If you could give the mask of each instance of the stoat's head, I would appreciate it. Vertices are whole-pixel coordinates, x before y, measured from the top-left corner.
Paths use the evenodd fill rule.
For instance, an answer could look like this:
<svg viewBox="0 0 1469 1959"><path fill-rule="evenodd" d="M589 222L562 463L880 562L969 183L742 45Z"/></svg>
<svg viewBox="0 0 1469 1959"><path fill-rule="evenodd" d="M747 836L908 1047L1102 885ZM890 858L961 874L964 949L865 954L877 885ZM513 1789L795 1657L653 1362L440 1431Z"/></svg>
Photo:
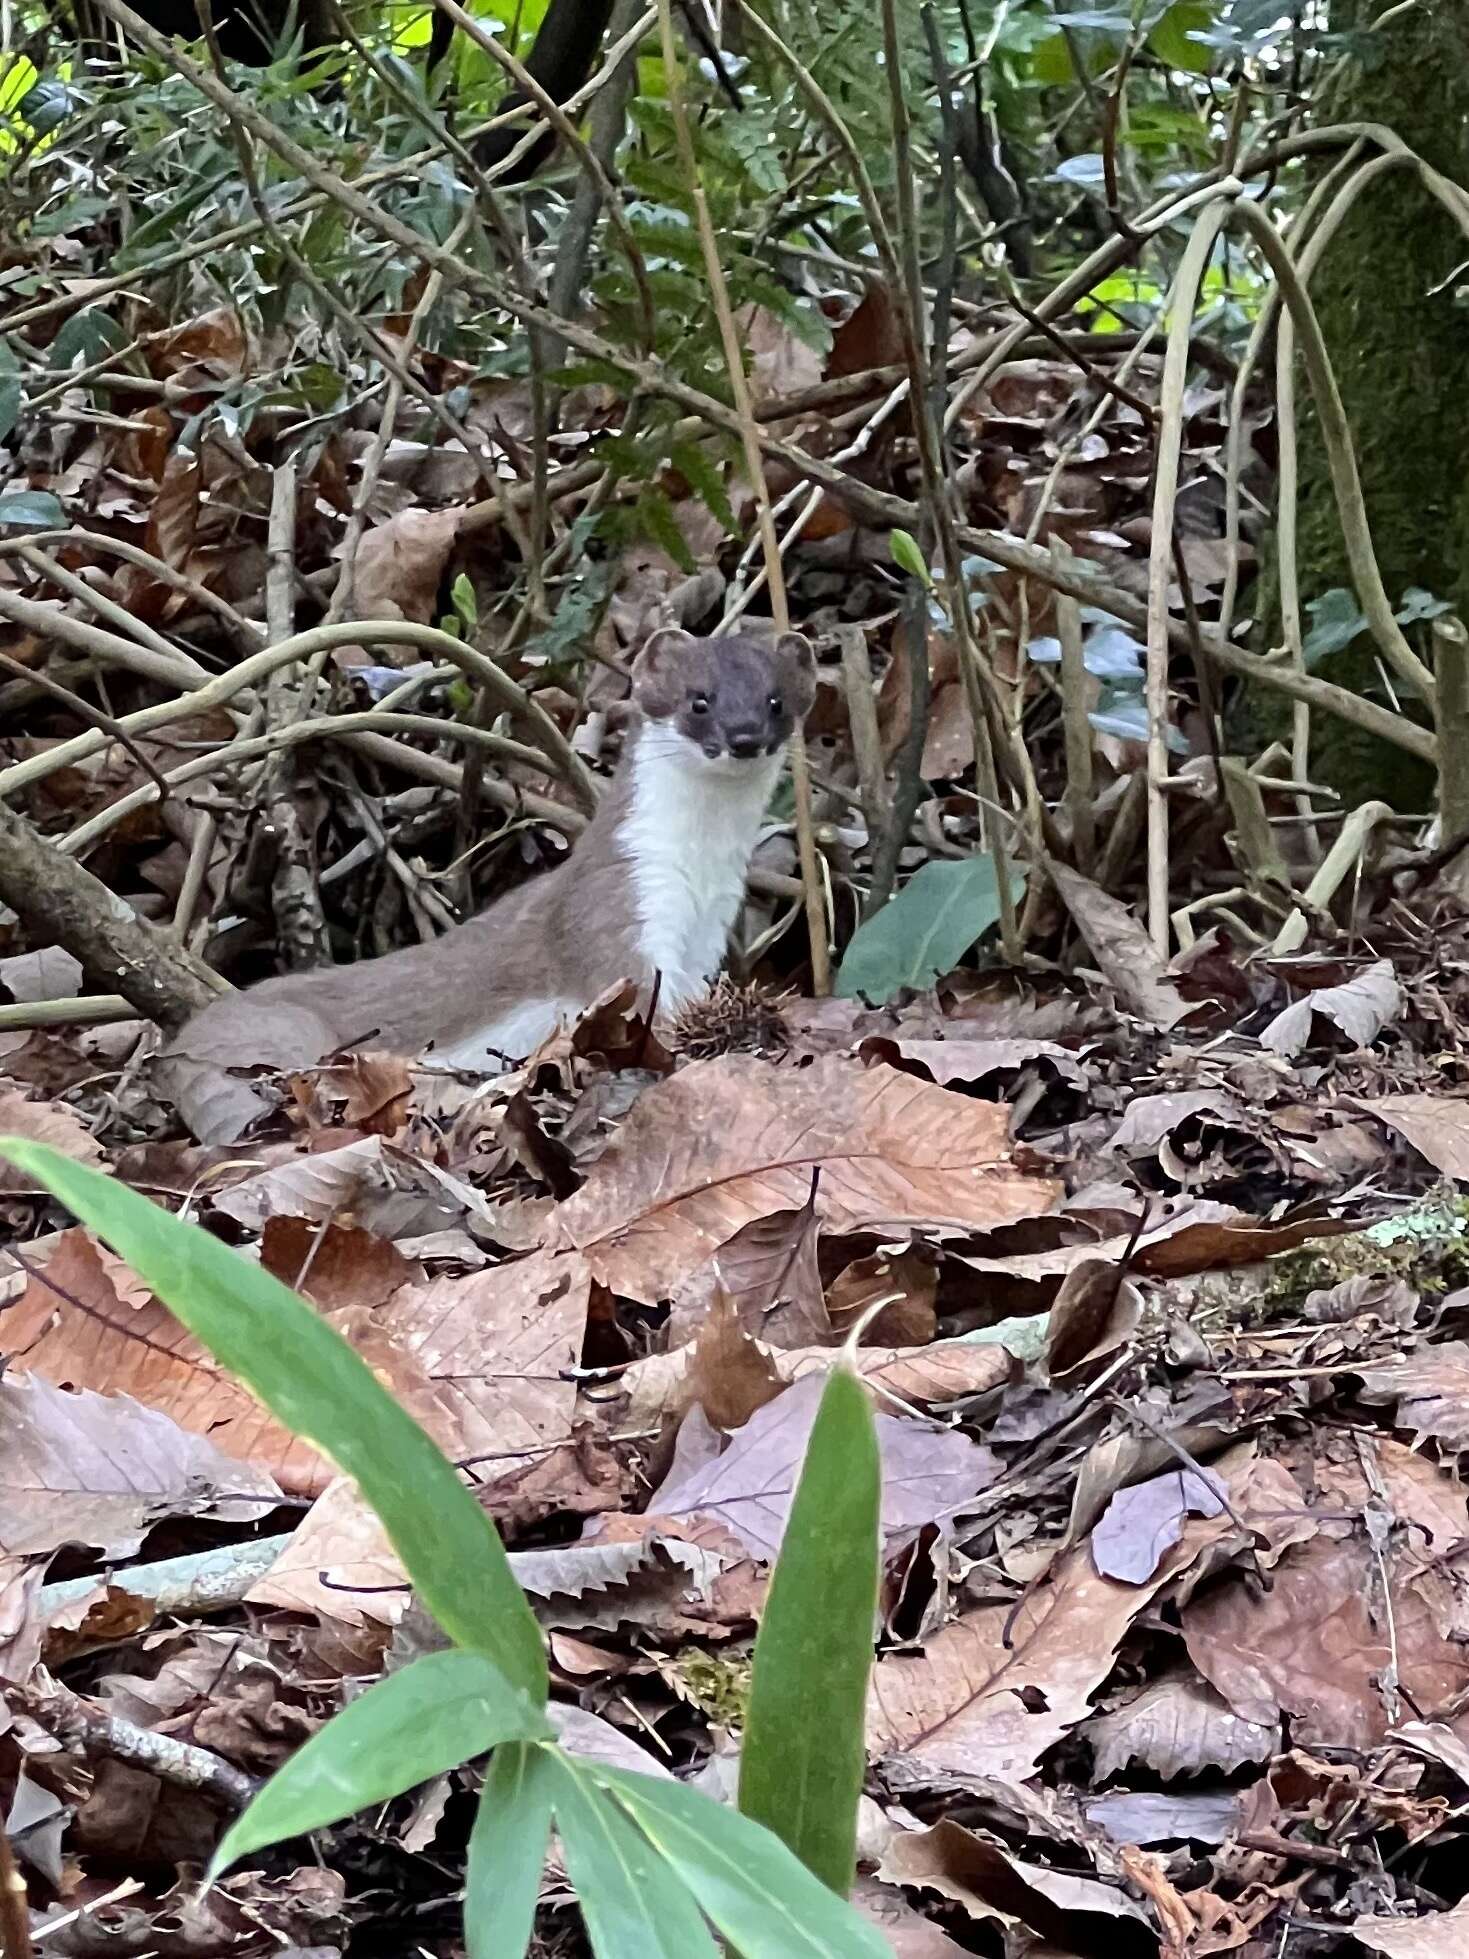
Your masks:
<svg viewBox="0 0 1469 1959"><path fill-rule="evenodd" d="M632 665L633 697L646 719L689 755L727 774L779 753L813 703L816 683L815 659L808 641L793 632L769 639L743 635L703 639L674 628L653 633Z"/></svg>

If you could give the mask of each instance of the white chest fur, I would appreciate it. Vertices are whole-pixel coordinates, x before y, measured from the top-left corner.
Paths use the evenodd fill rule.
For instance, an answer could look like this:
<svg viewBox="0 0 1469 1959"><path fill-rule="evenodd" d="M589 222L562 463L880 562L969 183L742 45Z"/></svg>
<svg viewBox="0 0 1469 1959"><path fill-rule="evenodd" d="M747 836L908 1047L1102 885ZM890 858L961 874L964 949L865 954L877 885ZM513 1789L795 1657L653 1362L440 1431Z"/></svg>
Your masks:
<svg viewBox="0 0 1469 1959"><path fill-rule="evenodd" d="M708 761L694 745L672 730L650 724L641 729L632 761L633 783L623 845L630 860L642 955L661 975L660 1005L672 1011L700 995L719 968L744 894L749 861L784 758L779 754L753 762Z"/></svg>

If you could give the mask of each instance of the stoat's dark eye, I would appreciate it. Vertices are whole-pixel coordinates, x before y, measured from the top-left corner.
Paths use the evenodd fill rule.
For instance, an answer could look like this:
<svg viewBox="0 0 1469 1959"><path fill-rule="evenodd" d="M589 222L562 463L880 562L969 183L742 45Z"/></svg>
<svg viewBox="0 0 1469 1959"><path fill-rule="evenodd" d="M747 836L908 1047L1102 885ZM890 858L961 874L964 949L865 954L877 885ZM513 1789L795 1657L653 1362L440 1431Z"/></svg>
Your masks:
<svg viewBox="0 0 1469 1959"><path fill-rule="evenodd" d="M768 697L767 704L769 711L773 714L779 714L783 707L783 701L780 695L773 693Z"/></svg>
<svg viewBox="0 0 1469 1959"><path fill-rule="evenodd" d="M708 713L710 704L706 695L696 694L691 699L690 706L693 713L697 715L702 715Z"/></svg>

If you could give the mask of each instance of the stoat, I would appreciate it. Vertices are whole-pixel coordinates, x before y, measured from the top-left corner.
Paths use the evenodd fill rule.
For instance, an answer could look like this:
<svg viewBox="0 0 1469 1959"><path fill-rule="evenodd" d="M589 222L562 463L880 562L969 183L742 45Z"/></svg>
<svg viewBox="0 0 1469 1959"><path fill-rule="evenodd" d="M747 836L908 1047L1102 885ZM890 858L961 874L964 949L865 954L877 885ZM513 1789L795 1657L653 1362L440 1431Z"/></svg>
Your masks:
<svg viewBox="0 0 1469 1959"><path fill-rule="evenodd" d="M524 1057L619 981L657 982L660 1008L673 1013L704 991L722 964L744 893L748 866L790 737L815 699L815 657L802 637L700 639L671 628L652 635L632 666L632 715L621 765L587 828L564 863L531 879L437 941L358 963L277 977L213 1002L187 1023L164 1053L227 1067L301 1067L353 1047L384 1049L449 1068L495 1072Z"/></svg>

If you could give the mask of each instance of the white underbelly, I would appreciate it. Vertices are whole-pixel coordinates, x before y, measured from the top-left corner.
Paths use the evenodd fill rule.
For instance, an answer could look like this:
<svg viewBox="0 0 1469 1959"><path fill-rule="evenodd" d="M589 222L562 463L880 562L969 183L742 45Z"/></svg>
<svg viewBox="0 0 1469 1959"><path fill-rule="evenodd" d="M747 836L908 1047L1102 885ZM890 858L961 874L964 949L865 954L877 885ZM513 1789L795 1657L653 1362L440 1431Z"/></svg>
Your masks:
<svg viewBox="0 0 1469 1959"><path fill-rule="evenodd" d="M491 1075L503 1073L523 1061L562 1025L573 1022L580 1010L577 1004L564 998L529 1001L453 1040L439 1043L419 1057L419 1066Z"/></svg>

